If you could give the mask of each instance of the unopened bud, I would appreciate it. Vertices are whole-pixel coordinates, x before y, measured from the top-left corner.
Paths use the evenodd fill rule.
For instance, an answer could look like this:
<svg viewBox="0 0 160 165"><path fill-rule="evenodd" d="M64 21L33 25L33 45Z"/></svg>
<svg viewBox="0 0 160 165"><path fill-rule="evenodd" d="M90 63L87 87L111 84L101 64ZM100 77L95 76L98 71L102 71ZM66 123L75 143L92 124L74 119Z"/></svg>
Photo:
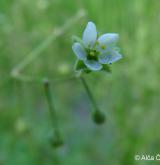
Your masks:
<svg viewBox="0 0 160 165"><path fill-rule="evenodd" d="M64 144L63 140L59 137L58 136L54 136L50 139L52 140L50 141L52 146L56 148L60 147Z"/></svg>
<svg viewBox="0 0 160 165"><path fill-rule="evenodd" d="M104 123L106 118L105 117L105 116L101 111L97 110L93 112L93 121L97 124L103 124Z"/></svg>

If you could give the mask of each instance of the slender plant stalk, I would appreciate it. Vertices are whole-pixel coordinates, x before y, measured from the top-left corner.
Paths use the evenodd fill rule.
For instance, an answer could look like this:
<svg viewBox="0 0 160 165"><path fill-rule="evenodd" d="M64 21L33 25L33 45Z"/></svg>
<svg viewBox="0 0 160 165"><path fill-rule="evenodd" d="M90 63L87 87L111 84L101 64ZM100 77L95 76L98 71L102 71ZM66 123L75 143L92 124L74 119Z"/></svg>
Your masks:
<svg viewBox="0 0 160 165"><path fill-rule="evenodd" d="M95 123L100 124L104 123L105 119L105 115L100 111L94 98L90 89L89 88L88 84L86 82L85 78L81 76L80 77L80 78L85 89L87 93L94 108L93 111L93 119Z"/></svg>
<svg viewBox="0 0 160 165"><path fill-rule="evenodd" d="M85 10L79 10L76 15L75 15L68 20L67 21L63 26L56 29L41 43L33 50L18 64L13 68L11 72L11 76L15 77L16 78L18 77L20 72L28 65L36 59L41 55L43 55L42 53L47 47L48 49L48 46L52 44L52 42L56 40L58 37L62 35L70 28L76 23L86 16L86 14Z"/></svg>
<svg viewBox="0 0 160 165"><path fill-rule="evenodd" d="M94 108L94 110L98 110L98 107L96 102L93 96L91 91L90 90L88 85L84 77L80 76L81 81L87 93Z"/></svg>
<svg viewBox="0 0 160 165"><path fill-rule="evenodd" d="M49 80L45 79L47 80L44 80L44 85L45 93L47 100L50 112L52 123L54 132L54 136L53 145L56 147L60 146L62 143L62 139L60 133L58 119L56 112L56 111L53 101L52 95L51 93Z"/></svg>
<svg viewBox="0 0 160 165"><path fill-rule="evenodd" d="M42 82L44 79L44 77L38 77L26 75L19 73L19 75L14 79L21 81L25 83L42 83ZM67 82L72 81L78 80L76 79L78 78L73 75L69 75L68 77L60 78L56 78L52 77L48 78L50 79L50 84L54 84L54 85Z"/></svg>

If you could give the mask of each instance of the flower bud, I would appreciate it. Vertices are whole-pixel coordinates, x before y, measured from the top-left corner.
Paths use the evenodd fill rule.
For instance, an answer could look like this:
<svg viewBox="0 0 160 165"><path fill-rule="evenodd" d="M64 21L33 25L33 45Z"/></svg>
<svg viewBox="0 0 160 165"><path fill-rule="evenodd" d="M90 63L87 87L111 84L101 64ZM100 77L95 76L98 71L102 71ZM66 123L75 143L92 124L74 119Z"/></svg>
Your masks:
<svg viewBox="0 0 160 165"><path fill-rule="evenodd" d="M64 143L62 139L56 136L55 136L51 138L51 145L56 148L61 147Z"/></svg>
<svg viewBox="0 0 160 165"><path fill-rule="evenodd" d="M97 124L103 124L104 123L106 118L105 117L105 116L101 111L97 110L93 112L93 116L91 117L93 117L93 121Z"/></svg>

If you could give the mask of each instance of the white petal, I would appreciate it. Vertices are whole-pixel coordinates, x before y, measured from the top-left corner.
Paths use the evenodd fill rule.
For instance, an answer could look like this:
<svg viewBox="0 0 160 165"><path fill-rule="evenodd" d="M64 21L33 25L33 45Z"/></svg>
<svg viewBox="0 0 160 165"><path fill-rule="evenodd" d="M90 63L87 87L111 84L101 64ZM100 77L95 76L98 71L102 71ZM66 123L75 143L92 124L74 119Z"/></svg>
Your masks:
<svg viewBox="0 0 160 165"><path fill-rule="evenodd" d="M88 23L84 31L82 39L84 43L84 44L87 48L89 46L93 47L93 45L94 45L96 41L97 35L96 25L92 22L88 22Z"/></svg>
<svg viewBox="0 0 160 165"><path fill-rule="evenodd" d="M107 46L105 47L113 45L118 41L119 37L120 36L116 33L107 33L105 34L104 34L98 38L98 42L100 46Z"/></svg>
<svg viewBox="0 0 160 165"><path fill-rule="evenodd" d="M115 52L114 55L112 55L111 63L115 62L121 59L122 57L122 55L117 52Z"/></svg>
<svg viewBox="0 0 160 165"><path fill-rule="evenodd" d="M102 64L110 64L117 61L122 58L122 55L117 52L112 50L111 52L107 52L100 55L99 58L99 62Z"/></svg>
<svg viewBox="0 0 160 165"><path fill-rule="evenodd" d="M110 54L106 53L104 53L100 55L98 60L100 60L98 61L102 64L108 64L110 60L110 56L111 58Z"/></svg>
<svg viewBox="0 0 160 165"><path fill-rule="evenodd" d="M102 65L98 62L93 60L88 60L84 61L85 65L91 70L95 71L100 70L102 69Z"/></svg>
<svg viewBox="0 0 160 165"><path fill-rule="evenodd" d="M73 51L78 58L78 59L85 60L86 58L86 54L85 50L80 43L76 42L77 43L74 43L72 47Z"/></svg>

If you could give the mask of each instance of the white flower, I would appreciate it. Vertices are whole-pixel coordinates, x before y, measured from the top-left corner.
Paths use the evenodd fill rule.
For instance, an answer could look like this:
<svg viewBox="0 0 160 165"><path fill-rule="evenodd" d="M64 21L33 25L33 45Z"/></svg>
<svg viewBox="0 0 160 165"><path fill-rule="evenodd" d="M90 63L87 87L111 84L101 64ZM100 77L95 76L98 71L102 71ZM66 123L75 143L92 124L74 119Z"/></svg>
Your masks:
<svg viewBox="0 0 160 165"><path fill-rule="evenodd" d="M72 46L73 51L81 63L83 62L84 66L88 68L89 70L93 71L97 71L103 69L105 64L110 64L117 61L122 58L122 55L118 52L116 44L119 38L119 35L116 33L108 33L104 34L99 37L98 36L98 35L95 24L92 22L88 22L88 23L83 33L82 41L80 42L75 42Z"/></svg>

